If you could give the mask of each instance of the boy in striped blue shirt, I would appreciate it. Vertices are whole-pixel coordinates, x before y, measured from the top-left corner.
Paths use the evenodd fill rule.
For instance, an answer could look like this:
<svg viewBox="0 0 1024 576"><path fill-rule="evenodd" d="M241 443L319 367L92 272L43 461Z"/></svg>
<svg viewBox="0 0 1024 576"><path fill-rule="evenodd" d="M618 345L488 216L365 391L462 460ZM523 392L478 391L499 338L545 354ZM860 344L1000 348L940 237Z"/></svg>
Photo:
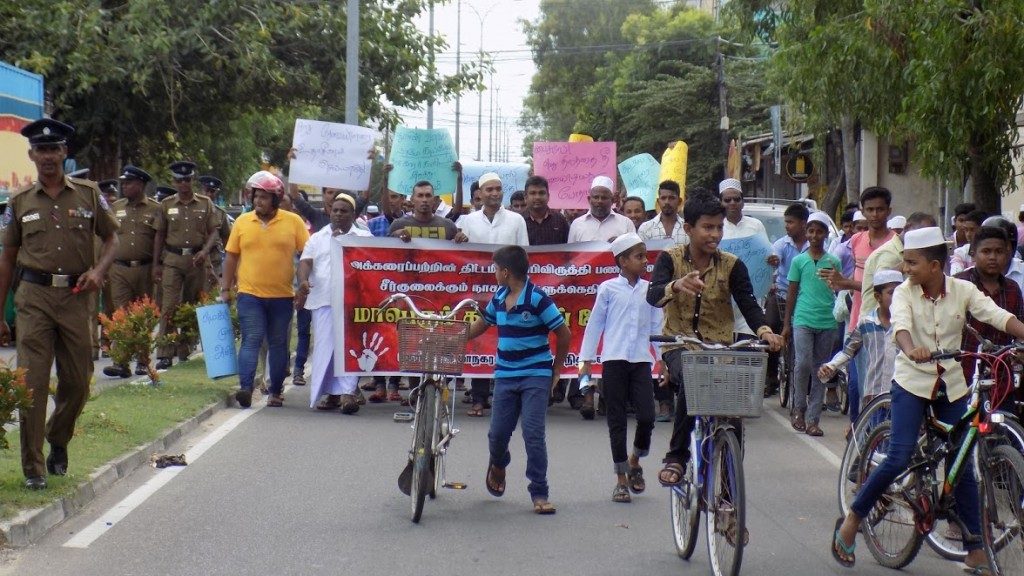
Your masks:
<svg viewBox="0 0 1024 576"><path fill-rule="evenodd" d="M490 457L486 477L486 487L493 496L499 497L504 494L506 469L511 459L508 446L517 422L521 420L527 459L526 473L535 514L553 514L557 509L548 501L547 462L545 423L548 400L558 380L570 342L570 333L560 312L548 295L531 283L528 277L529 260L525 250L518 246L506 246L496 250L493 257L496 280L500 288L484 310L482 316L470 326L469 339L482 335L490 326L498 326L498 338L494 393L488 438ZM552 358L548 336L553 331L557 339L556 352Z"/></svg>

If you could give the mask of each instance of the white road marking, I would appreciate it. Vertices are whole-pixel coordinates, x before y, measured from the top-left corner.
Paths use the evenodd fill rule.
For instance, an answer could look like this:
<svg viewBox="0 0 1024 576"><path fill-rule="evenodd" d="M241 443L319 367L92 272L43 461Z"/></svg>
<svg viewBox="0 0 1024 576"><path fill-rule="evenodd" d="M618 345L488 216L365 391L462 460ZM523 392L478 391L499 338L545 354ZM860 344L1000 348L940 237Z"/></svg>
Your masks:
<svg viewBox="0 0 1024 576"><path fill-rule="evenodd" d="M837 456L816 439L805 434L795 434L796 437L807 445L830 464L838 470L841 466L841 458ZM767 414L786 429L792 431L792 428L788 419L773 409L766 409Z"/></svg>
<svg viewBox="0 0 1024 576"><path fill-rule="evenodd" d="M62 545L63 547L84 549L89 546L179 474L185 467L173 466L160 470L149 480L135 490ZM242 410L201 439L185 453L186 462L192 464L214 445L250 417L265 407L265 402L248 409Z"/></svg>

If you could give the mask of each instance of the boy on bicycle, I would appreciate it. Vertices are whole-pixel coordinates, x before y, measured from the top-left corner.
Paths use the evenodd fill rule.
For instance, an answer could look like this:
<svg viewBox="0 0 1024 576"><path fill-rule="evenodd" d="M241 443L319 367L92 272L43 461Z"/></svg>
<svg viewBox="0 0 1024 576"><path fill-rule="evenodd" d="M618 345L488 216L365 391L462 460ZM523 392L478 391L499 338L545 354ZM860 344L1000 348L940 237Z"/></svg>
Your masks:
<svg viewBox="0 0 1024 576"><path fill-rule="evenodd" d="M848 515L836 521L830 547L834 559L843 566L854 566L855 536L861 524L896 477L907 468L916 446L923 419L929 406L941 421L951 423L963 416L967 408L967 387L963 371L955 359L931 360L933 351L959 349L968 312L975 319L1010 334L1019 340L1024 338L1024 326L1012 313L1002 309L971 282L945 276L944 271L948 261L948 248L940 228L928 227L907 232L904 241L904 266L909 279L895 289L891 308L893 333L900 352L896 357L894 377L891 389L891 434L887 456L882 464L873 471L860 489ZM964 537L964 547L968 554L964 562L972 572L986 565L987 560L981 548L981 532L978 488L971 466L964 466L954 492L955 503L961 519L973 537Z"/></svg>
<svg viewBox="0 0 1024 576"><path fill-rule="evenodd" d="M549 398L558 380L567 353L571 335L558 308L547 294L528 279L529 260L526 251L521 246L509 245L494 251L495 278L500 287L479 318L470 326L468 339L476 338L492 326L498 326L498 338L494 393L488 438L490 458L485 480L488 492L497 498L504 494L506 469L511 459L508 446L517 422L521 421L527 458L526 475L530 482L528 488L536 514L554 514L557 509L548 501L547 462L545 421ZM556 352L552 358L548 337L550 331L556 334Z"/></svg>
<svg viewBox="0 0 1024 576"><path fill-rule="evenodd" d="M661 253L656 261L647 295L648 304L664 309L664 335L683 335L721 344L733 344L733 299L748 325L755 329L758 337L768 342L772 352L781 349L784 341L766 325L764 314L756 300L746 266L736 256L719 250L718 245L723 235L724 208L717 198L705 192L689 195L683 209L684 229L690 239L690 244L675 246ZM681 376L681 359L682 345L664 344L662 348L664 361L673 380L679 384L675 416L669 450L663 461L665 465L659 475L659 481L666 486L679 485L684 473L684 467L689 460L689 440L695 420L687 415L685 392Z"/></svg>

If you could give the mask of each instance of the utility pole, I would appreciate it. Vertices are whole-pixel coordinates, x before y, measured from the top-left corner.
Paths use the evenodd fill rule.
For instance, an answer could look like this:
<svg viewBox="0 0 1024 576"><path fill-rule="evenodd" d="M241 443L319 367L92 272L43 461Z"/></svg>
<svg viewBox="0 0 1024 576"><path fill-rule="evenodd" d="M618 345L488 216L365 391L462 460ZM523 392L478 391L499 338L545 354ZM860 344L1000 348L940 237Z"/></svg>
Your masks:
<svg viewBox="0 0 1024 576"><path fill-rule="evenodd" d="M730 123L727 110L727 100L724 70L724 63L725 59L722 50L722 37L716 37L716 44L717 84L720 116L721 146L721 152L723 157L728 154L729 146L729 133Z"/></svg>
<svg viewBox="0 0 1024 576"><path fill-rule="evenodd" d="M489 150L488 161L493 161L494 145L494 95L493 74L493 70L490 75L489 88L489 97L490 101L489 110L490 110L489 117Z"/></svg>
<svg viewBox="0 0 1024 576"><path fill-rule="evenodd" d="M461 72L461 0L457 0L457 21L456 44L456 73ZM460 150L460 110L461 90L456 93L455 114L455 148L457 157L459 156Z"/></svg>
<svg viewBox="0 0 1024 576"><path fill-rule="evenodd" d="M429 7L429 36L432 42L434 40L434 2L431 0ZM428 130L433 128L433 122L434 102L432 97L428 103L426 122ZM429 55L429 70L430 72L429 79L433 81L435 66L435 49L432 43Z"/></svg>
<svg viewBox="0 0 1024 576"><path fill-rule="evenodd" d="M347 0L347 10L346 14L347 22L346 55L345 122L352 125L359 125L358 111L359 99L359 45L360 41L359 6L359 0Z"/></svg>

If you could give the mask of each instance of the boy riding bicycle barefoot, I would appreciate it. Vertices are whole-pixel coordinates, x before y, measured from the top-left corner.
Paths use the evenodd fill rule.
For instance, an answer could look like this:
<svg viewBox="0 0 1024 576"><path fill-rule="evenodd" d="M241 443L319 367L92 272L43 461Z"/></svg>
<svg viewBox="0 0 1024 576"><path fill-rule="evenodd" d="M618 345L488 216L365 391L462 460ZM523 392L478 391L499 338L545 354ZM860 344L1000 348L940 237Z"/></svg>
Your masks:
<svg viewBox="0 0 1024 576"><path fill-rule="evenodd" d="M843 566L852 567L855 562L855 536L861 524L896 477L907 468L916 446L923 419L929 406L941 421L954 422L966 412L968 390L962 369L955 359L933 361L930 356L934 351L960 349L962 334L968 313L975 319L1010 334L1019 340L1024 339L1024 325L1011 313L1002 309L970 282L945 276L944 272L948 259L948 249L940 228L928 227L907 232L904 241L904 266L909 279L895 289L891 306L892 328L900 353L896 356L894 377L891 388L891 434L886 459L870 475L860 489L848 515L836 521L830 547L834 559ZM968 553L964 562L971 572L980 573L988 562L982 548L978 487L971 466L965 466L954 491L957 512L972 537L964 537L964 548Z"/></svg>
<svg viewBox="0 0 1024 576"><path fill-rule="evenodd" d="M755 298L746 266L735 256L717 249L723 235L724 208L717 198L707 193L689 195L683 210L684 228L690 239L689 245L678 245L661 253L656 262L647 294L647 303L664 309L664 335L684 335L715 343L732 344L734 323L732 303L733 298L747 323L756 330L757 337L766 341L773 352L781 349L784 341L766 325L764 314ZM663 461L665 465L659 475L659 481L665 486L678 485L683 476L684 467L689 460L689 441L695 420L687 414L685 392L682 384L681 345L665 344L663 348L663 359L674 382L680 383L669 450Z"/></svg>

